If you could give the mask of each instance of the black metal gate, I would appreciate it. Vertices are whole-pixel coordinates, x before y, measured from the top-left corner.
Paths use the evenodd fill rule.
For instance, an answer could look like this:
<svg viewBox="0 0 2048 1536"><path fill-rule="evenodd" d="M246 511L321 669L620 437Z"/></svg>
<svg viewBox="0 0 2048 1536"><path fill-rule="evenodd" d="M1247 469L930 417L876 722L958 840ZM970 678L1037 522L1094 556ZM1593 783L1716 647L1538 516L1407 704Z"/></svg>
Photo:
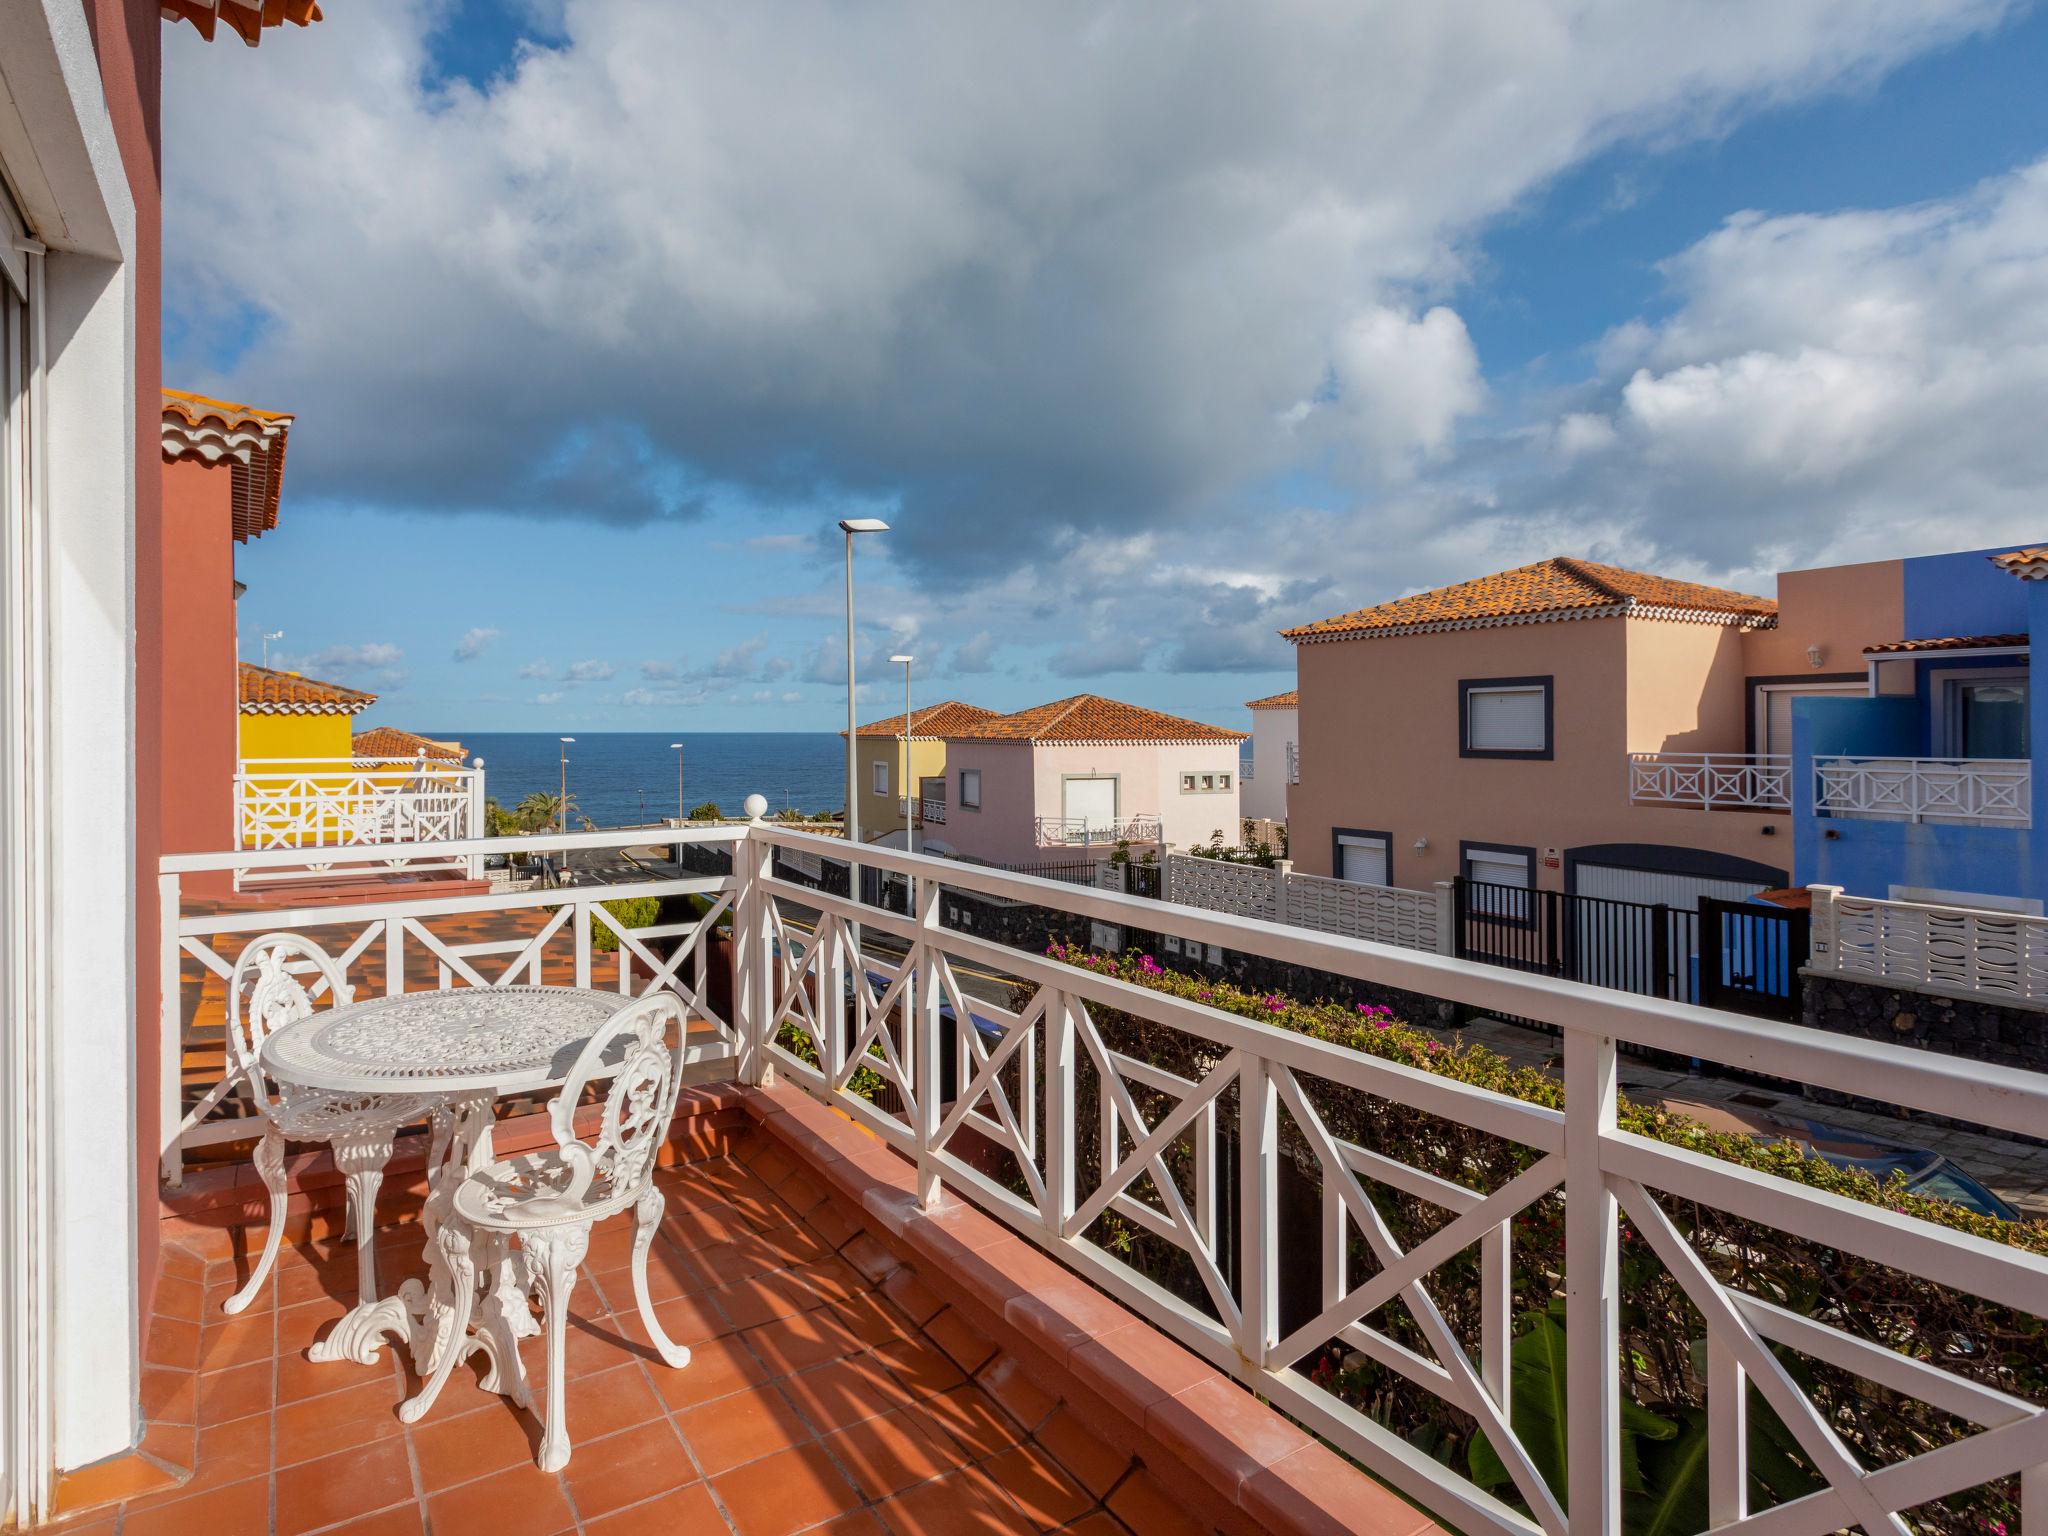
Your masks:
<svg viewBox="0 0 2048 1536"><path fill-rule="evenodd" d="M1698 1000L1705 1005L1773 1019L1796 1020L1802 1012L1798 976L1809 950L1810 912L1768 904L1702 897L1698 906L1703 955Z"/></svg>

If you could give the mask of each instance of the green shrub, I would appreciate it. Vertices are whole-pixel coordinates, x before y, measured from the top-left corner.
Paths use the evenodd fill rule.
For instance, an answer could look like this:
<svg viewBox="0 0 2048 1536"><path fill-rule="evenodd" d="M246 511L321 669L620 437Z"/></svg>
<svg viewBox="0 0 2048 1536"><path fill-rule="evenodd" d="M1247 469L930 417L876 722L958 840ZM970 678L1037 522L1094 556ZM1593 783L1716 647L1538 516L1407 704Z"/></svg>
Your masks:
<svg viewBox="0 0 2048 1536"><path fill-rule="evenodd" d="M691 821L715 821L723 819L723 815L717 803L707 801L693 808L688 816Z"/></svg>
<svg viewBox="0 0 2048 1536"><path fill-rule="evenodd" d="M620 926L630 930L653 926L658 922L661 904L658 897L644 896L607 901L600 905L618 921ZM589 919L592 951L615 952L619 947L618 934L593 914Z"/></svg>

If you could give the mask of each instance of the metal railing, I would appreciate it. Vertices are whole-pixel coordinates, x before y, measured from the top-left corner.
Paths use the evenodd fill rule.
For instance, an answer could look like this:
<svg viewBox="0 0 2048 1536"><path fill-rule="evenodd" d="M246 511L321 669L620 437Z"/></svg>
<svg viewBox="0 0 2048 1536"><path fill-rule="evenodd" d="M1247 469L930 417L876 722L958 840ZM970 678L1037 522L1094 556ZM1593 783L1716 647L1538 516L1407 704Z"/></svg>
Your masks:
<svg viewBox="0 0 2048 1536"><path fill-rule="evenodd" d="M1809 968L1887 985L1989 1001L2009 1000L2048 1004L2048 918L1980 909L1850 896L1840 886L1814 885L1812 891L1812 947Z"/></svg>
<svg viewBox="0 0 2048 1536"><path fill-rule="evenodd" d="M921 1205L977 1204L1456 1529L1499 1536L1612 1536L1623 1528L1625 1243L1638 1270L1654 1255L1696 1318L1703 1498L1715 1532L1818 1536L1850 1525L1904 1536L1898 1513L2015 1475L2027 1529L2048 1526L2048 1409L1973 1376L1964 1342L1906 1338L1893 1349L1833 1303L1751 1291L1744 1264L1690 1240L1666 1205L1817 1245L2033 1318L2048 1317L2048 1258L1618 1127L1617 1047L1637 1045L2018 1134L2048 1124L2048 1077L1636 995L1239 917L1182 908L1174 927L1187 940L1546 1024L1560 1032L1564 1109L1523 1100L1393 1057L1367 1054L941 925L942 890L967 892L1144 930L1160 909L1132 897L870 845L860 860L909 887L909 912L890 912L776 876L775 854L843 857L844 845L762 822L679 834L731 848L731 875L495 898L389 902L229 918L180 910L181 877L290 855L179 856L163 860L165 1097L178 1102L181 956L218 973L231 960L209 936L326 924L347 935L346 963L378 966L386 989L496 985L532 974L547 943L573 943L579 978L597 976L586 933L604 898L692 893L713 904L666 957L621 930L621 990L673 985L701 1018L707 997L704 935L722 913L734 921L731 1018L714 1020L713 1054L747 1084L778 1076L857 1121L911 1162ZM1482 1430L1510 1485L1490 1491L1351 1398L1321 1364L1363 1356ZM1555 1422L1529 1421L1511 1381L1520 1283L1562 1288L1562 1364L1571 1412L1557 1488L1538 1467ZM1953 1418L1940 1437L1876 1467L1858 1462L1848 1421L1815 1395L1844 1375ZM1452 1143L1519 1148L1507 1174L1453 1178L1390 1154L1345 1106L1393 1104L1440 1122ZM1746 1450L1753 1393L1816 1472L1813 1489L1754 1510ZM432 917L520 905L554 907L544 930L485 956L432 934ZM1283 1250L1283 1178L1314 1177L1316 1241ZM492 846L539 853L612 845L618 833L498 840ZM168 1115L167 1172L209 1123ZM1396 1198L1432 1212L1404 1247L1385 1214ZM1182 1278L1170 1287L1133 1257L1143 1244L1164 1244ZM1016 978L1006 1003L964 990L973 972ZM1282 1307L1290 1277L1313 1262L1320 1291ZM1548 1255L1534 1279L1516 1268L1516 1242ZM1134 1026L1148 1032L1142 1058L1123 1049ZM1440 1298L1461 1295L1455 1328Z"/></svg>
<svg viewBox="0 0 2048 1536"><path fill-rule="evenodd" d="M2024 759L1930 759L1899 757L1836 756L1815 758L1816 810L1829 816L1988 824L2027 828L2031 823L2031 761Z"/></svg>
<svg viewBox="0 0 2048 1536"><path fill-rule="evenodd" d="M1683 753L1630 753L1627 758L1630 803L1714 809L1725 808L1789 811L1791 804L1791 757L1781 754Z"/></svg>
<svg viewBox="0 0 2048 1536"><path fill-rule="evenodd" d="M484 767L480 757L473 766L423 756L414 758L247 759L240 762L234 784L238 846L250 851L447 842L484 836ZM332 873L331 860L247 872L236 884L326 877ZM438 854L387 863L413 872L460 867L473 878L481 874L481 858L466 860Z"/></svg>
<svg viewBox="0 0 2048 1536"><path fill-rule="evenodd" d="M1036 841L1041 846L1079 846L1122 842L1157 842L1161 836L1161 821L1156 815L1137 815L1119 820L1106 821L1084 817L1038 817L1035 822Z"/></svg>

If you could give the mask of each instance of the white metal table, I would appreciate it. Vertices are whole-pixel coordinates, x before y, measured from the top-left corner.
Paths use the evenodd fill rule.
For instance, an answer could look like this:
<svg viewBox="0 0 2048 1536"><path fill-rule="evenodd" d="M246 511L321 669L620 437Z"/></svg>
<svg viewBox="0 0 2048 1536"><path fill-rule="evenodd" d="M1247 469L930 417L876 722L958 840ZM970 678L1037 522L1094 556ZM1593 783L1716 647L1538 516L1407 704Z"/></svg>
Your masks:
<svg viewBox="0 0 2048 1536"><path fill-rule="evenodd" d="M531 1405L515 1342L538 1331L511 1260L480 1279L469 1338L451 1339L453 1285L436 1239L464 1177L490 1163L496 1098L541 1091L564 1082L582 1048L612 1013L632 999L617 993L570 987L513 985L398 994L327 1010L271 1033L260 1049L264 1070L281 1084L352 1094L426 1093L445 1097L449 1108L437 1117L428 1170L430 1192L421 1216L429 1271L427 1282L407 1280L389 1297L360 1301L309 1354L315 1360L374 1361L386 1335L406 1346L422 1379L432 1373L444 1349L482 1350L490 1367L483 1386Z"/></svg>

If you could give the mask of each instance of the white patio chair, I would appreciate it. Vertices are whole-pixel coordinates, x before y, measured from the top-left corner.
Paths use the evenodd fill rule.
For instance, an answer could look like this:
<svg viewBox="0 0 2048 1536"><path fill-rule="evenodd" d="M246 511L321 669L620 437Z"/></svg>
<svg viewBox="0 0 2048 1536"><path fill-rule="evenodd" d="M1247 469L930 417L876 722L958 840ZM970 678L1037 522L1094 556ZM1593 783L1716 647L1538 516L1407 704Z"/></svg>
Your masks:
<svg viewBox="0 0 2048 1536"><path fill-rule="evenodd" d="M545 1315L548 1373L546 1425L537 1460L542 1471L558 1471L571 1459L564 1400L564 1359L567 1305L595 1223L633 1207L636 1223L631 1269L636 1304L653 1345L670 1368L687 1366L691 1351L667 1339L655 1316L647 1285L647 1257L666 1202L652 1177L680 1092L687 1029L683 1009L674 994L660 993L634 1000L617 1010L583 1048L549 1114L556 1147L498 1161L470 1173L455 1195L452 1214L436 1236L452 1274L455 1306L451 1338L464 1338L477 1289L475 1275L501 1273L509 1240L518 1240L518 1275L529 1293L538 1288ZM585 1087L615 1061L616 1073L606 1093L594 1145L580 1141L575 1129L576 1110ZM420 1393L400 1410L405 1422L415 1422L428 1411L464 1349L445 1349ZM515 1400L529 1402L515 1348L507 1339L501 1368L516 1374Z"/></svg>
<svg viewBox="0 0 2048 1536"><path fill-rule="evenodd" d="M358 1251L359 1302L375 1300L375 1199L399 1127L440 1113L446 1100L428 1095L345 1094L273 1082L263 1070L259 1053L264 1040L276 1029L310 1016L322 991L335 1007L351 1001L351 990L342 971L317 945L293 933L278 932L259 936L241 952L228 986L226 1040L241 1089L269 1123L252 1159L268 1193L269 1223L263 1251L244 1286L224 1303L223 1311L236 1315L250 1304L271 1272L282 1238L286 1187L284 1161L287 1142L326 1142L345 1178L350 1223Z"/></svg>

